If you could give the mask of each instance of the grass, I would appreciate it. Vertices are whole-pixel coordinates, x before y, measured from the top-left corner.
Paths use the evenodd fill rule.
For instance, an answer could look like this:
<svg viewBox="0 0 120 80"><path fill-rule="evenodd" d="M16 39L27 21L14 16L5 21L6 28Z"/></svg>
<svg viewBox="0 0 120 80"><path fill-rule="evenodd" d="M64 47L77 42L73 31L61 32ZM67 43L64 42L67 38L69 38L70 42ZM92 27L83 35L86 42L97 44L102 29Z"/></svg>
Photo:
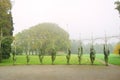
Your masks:
<svg viewBox="0 0 120 80"><path fill-rule="evenodd" d="M109 56L109 60L107 61L111 64L118 65L120 65L120 56L115 54L110 54ZM96 57L104 61L104 55L102 54L97 54L97 56Z"/></svg>
<svg viewBox="0 0 120 80"><path fill-rule="evenodd" d="M109 63L111 64L120 65L120 56L113 54L112 53L109 57ZM54 64L57 65L66 65L67 64L66 60L66 56L65 55L61 56L63 55L59 56L56 56L56 58ZM26 56L24 55L20 55L16 56L17 59L15 63L17 65L26 65L27 64L26 60ZM38 56L32 55L30 57L30 63L28 64L33 65L41 65L40 61L39 60ZM89 57L89 54L85 54L82 56L82 60L81 64L87 65L85 64L91 64ZM80 63L78 63L78 59L77 55L72 55L70 60L70 64L72 65L76 65ZM13 65L12 57L6 60L2 60L4 61L1 63L0 62L0 66ZM52 63L51 60L51 56L45 56L43 60L43 65L50 65ZM97 53L96 58L100 59L104 61L104 55L102 54L98 54ZM94 64L99 65L103 65L103 64L96 60L95 60Z"/></svg>
<svg viewBox="0 0 120 80"><path fill-rule="evenodd" d="M109 55L111 56L109 60L109 61L111 64L120 65L120 56L118 55Z"/></svg>

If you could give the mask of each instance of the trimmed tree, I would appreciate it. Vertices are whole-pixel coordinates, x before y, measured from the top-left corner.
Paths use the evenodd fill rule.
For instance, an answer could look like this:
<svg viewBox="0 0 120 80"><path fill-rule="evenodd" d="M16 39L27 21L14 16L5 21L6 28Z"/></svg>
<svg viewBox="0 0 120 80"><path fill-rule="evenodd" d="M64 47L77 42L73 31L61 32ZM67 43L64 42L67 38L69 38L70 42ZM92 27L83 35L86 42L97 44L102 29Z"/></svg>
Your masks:
<svg viewBox="0 0 120 80"><path fill-rule="evenodd" d="M90 56L91 64L93 65L95 59L95 55L96 53L94 48L93 45L90 49Z"/></svg>
<svg viewBox="0 0 120 80"><path fill-rule="evenodd" d="M39 55L39 60L41 64L43 64L43 60L45 51L42 49L39 50L39 53L38 57Z"/></svg>
<svg viewBox="0 0 120 80"><path fill-rule="evenodd" d="M83 48L82 45L79 49L78 47L78 61L80 65L81 63L81 59L83 52Z"/></svg>
<svg viewBox="0 0 120 80"><path fill-rule="evenodd" d="M56 58L56 50L53 48L52 47L51 56L52 63L53 65Z"/></svg>
<svg viewBox="0 0 120 80"><path fill-rule="evenodd" d="M70 48L69 50L68 48L68 54L66 55L67 63L68 64L70 64L71 52Z"/></svg>

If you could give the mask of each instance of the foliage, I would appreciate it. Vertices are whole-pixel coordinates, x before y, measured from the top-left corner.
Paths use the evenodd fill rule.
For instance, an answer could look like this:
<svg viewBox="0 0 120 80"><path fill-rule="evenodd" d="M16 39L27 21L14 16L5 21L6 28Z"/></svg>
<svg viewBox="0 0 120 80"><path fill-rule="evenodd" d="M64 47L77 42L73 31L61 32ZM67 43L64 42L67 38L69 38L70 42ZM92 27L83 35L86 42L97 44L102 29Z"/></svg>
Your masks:
<svg viewBox="0 0 120 80"><path fill-rule="evenodd" d="M118 43L117 43L114 49L114 53L117 54L119 54L120 56L120 42Z"/></svg>
<svg viewBox="0 0 120 80"><path fill-rule="evenodd" d="M12 56L13 54L13 65L15 65L16 60L16 56L13 52Z"/></svg>
<svg viewBox="0 0 120 80"><path fill-rule="evenodd" d="M3 58L9 58L10 56L11 49L10 51L11 47L12 46L10 46L12 42L11 39L11 38L13 34L12 30L13 32L13 23L11 11L12 5L11 6L11 1L9 0L0 0L0 42L2 42L2 49L1 47L2 52L0 52L0 61L2 57Z"/></svg>
<svg viewBox="0 0 120 80"><path fill-rule="evenodd" d="M91 64L93 64L95 60L95 56L96 52L92 44L92 47L90 49L90 56Z"/></svg>
<svg viewBox="0 0 120 80"><path fill-rule="evenodd" d="M67 63L68 64L70 64L71 52L70 48L69 50L68 48L68 54L66 55Z"/></svg>
<svg viewBox="0 0 120 80"><path fill-rule="evenodd" d="M116 44L118 45L115 46L114 52L115 54L119 54L120 56L120 42ZM116 1L115 4L116 6L115 10L116 8L119 12L120 15L120 1Z"/></svg>
<svg viewBox="0 0 120 80"><path fill-rule="evenodd" d="M10 0L0 0L0 28L1 30L0 31L3 31L0 33L4 35L2 36L10 36L14 33L12 33L13 29L13 22L12 18L11 9L12 6Z"/></svg>
<svg viewBox="0 0 120 80"><path fill-rule="evenodd" d="M83 53L83 47L81 45L79 49L78 47L78 58L79 64L81 64L81 60Z"/></svg>
<svg viewBox="0 0 120 80"><path fill-rule="evenodd" d="M66 49L70 46L69 35L66 31L61 28L56 24L52 23L41 23L43 24L39 24L30 28L30 29L22 31L22 32L17 34L15 37L16 41L16 45L19 47L23 48L22 51L23 49L25 53L25 50L28 50L34 52L41 48L45 50L45 53L50 55L50 50L51 48L55 48L58 51L66 51Z"/></svg>
<svg viewBox="0 0 120 80"><path fill-rule="evenodd" d="M43 61L45 50L41 49L40 48L39 53L38 57L39 55L39 60L42 65Z"/></svg>
<svg viewBox="0 0 120 80"><path fill-rule="evenodd" d="M2 56L5 60L6 59L10 57L11 48L12 38L10 37L4 37L2 40L1 44L2 50Z"/></svg>
<svg viewBox="0 0 120 80"><path fill-rule="evenodd" d="M30 61L30 59L29 55L26 55L26 60L28 65Z"/></svg>
<svg viewBox="0 0 120 80"><path fill-rule="evenodd" d="M116 1L115 4L116 4L116 8L114 9L117 9L119 12L120 15L120 1Z"/></svg>
<svg viewBox="0 0 120 80"><path fill-rule="evenodd" d="M51 57L52 63L53 65L56 58L56 50L53 48L51 51Z"/></svg>
<svg viewBox="0 0 120 80"><path fill-rule="evenodd" d="M107 45L108 44L104 44L104 50L103 48L104 53L104 57L106 65L107 67L108 65L108 61L109 57L108 57L110 53L109 49Z"/></svg>

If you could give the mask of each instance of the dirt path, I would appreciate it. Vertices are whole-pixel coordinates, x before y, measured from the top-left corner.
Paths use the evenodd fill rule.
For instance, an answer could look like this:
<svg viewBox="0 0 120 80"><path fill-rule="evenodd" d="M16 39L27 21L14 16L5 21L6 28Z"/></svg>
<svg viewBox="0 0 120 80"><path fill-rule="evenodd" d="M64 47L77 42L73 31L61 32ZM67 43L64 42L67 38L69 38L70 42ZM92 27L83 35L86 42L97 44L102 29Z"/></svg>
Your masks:
<svg viewBox="0 0 120 80"><path fill-rule="evenodd" d="M94 65L25 65L20 66L16 65L18 66L6 66L0 67L0 80L120 80L120 66L108 66L108 67L101 65L103 66L96 65L98 66Z"/></svg>

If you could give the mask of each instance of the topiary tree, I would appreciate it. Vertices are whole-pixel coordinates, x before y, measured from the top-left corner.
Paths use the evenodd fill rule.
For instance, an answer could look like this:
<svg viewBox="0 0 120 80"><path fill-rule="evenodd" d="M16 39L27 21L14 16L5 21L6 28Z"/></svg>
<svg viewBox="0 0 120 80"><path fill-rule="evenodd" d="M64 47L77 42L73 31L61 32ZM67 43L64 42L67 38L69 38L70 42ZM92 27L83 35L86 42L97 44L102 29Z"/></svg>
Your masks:
<svg viewBox="0 0 120 80"><path fill-rule="evenodd" d="M13 65L15 65L16 59L16 53L14 52L12 52L13 58L12 57L13 61Z"/></svg>
<svg viewBox="0 0 120 80"><path fill-rule="evenodd" d="M27 66L29 64L30 60L30 58L28 54L26 56Z"/></svg>
<svg viewBox="0 0 120 80"><path fill-rule="evenodd" d="M12 54L13 58L12 56L13 61L13 65L15 65L16 59L16 44L15 40L14 40L11 46L12 46L12 51L11 49Z"/></svg>
<svg viewBox="0 0 120 80"><path fill-rule="evenodd" d="M95 60L95 56L96 52L93 45L94 44L94 40L92 35L91 41L92 43L91 42L90 53L90 58L92 66Z"/></svg>
<svg viewBox="0 0 120 80"><path fill-rule="evenodd" d="M103 47L104 55L104 57L105 61L107 67L108 65L108 57L110 53L110 52L107 42L107 37L105 33L105 43Z"/></svg>
<svg viewBox="0 0 120 80"><path fill-rule="evenodd" d="M82 45L79 49L78 47L78 61L80 65L81 63L81 59L83 52L83 48Z"/></svg>
<svg viewBox="0 0 120 80"><path fill-rule="evenodd" d="M43 64L43 60L45 51L42 49L40 49L39 53L38 57L39 55L39 60L41 64Z"/></svg>
<svg viewBox="0 0 120 80"><path fill-rule="evenodd" d="M68 49L68 54L66 55L67 63L67 64L71 64L70 63L71 51L72 50Z"/></svg>
<svg viewBox="0 0 120 80"><path fill-rule="evenodd" d="M93 65L95 59L95 55L96 53L93 46L90 48L90 56L91 64Z"/></svg>
<svg viewBox="0 0 120 80"><path fill-rule="evenodd" d="M53 65L56 58L56 50L53 48L52 47L51 56L52 63Z"/></svg>
<svg viewBox="0 0 120 80"><path fill-rule="evenodd" d="M103 47L104 54L104 58L106 65L107 67L108 65L108 57L110 53L110 51L108 47L106 47L108 46L104 44L104 49Z"/></svg>

